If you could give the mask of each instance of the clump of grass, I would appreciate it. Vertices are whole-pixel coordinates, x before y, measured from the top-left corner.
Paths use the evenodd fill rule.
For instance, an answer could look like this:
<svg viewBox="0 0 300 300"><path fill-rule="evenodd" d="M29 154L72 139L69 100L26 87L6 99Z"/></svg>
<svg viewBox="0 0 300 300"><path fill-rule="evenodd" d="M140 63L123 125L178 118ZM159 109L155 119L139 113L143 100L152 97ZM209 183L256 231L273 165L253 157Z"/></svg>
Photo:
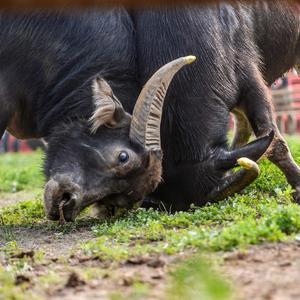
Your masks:
<svg viewBox="0 0 300 300"><path fill-rule="evenodd" d="M262 171L258 179L245 190L246 192L250 192L254 190L261 192L265 192L271 195L276 195L279 191L283 191L288 188L288 184L284 175L281 171L267 160L262 160L260 163L260 167ZM300 141L299 136L288 136L287 139L291 151L296 162L300 165Z"/></svg>
<svg viewBox="0 0 300 300"><path fill-rule="evenodd" d="M30 200L21 202L11 206L0 209L0 221L2 226L6 225L33 224L42 221L45 217L44 209L42 201L39 199L34 200Z"/></svg>
<svg viewBox="0 0 300 300"><path fill-rule="evenodd" d="M19 250L19 249L18 245L16 241L8 241L10 242L6 242L3 246L1 244L0 250L0 254L3 253L7 255L8 256L10 256L18 252Z"/></svg>

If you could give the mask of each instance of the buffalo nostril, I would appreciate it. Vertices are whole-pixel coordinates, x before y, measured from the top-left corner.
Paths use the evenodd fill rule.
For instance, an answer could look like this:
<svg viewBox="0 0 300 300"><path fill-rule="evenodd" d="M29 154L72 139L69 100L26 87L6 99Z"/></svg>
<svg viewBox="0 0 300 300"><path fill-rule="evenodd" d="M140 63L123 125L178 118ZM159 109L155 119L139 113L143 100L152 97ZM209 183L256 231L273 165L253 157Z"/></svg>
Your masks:
<svg viewBox="0 0 300 300"><path fill-rule="evenodd" d="M75 217L78 210L76 208L78 199L81 199L82 195L81 187L72 180L71 176L63 175L58 175L53 178L49 180L45 187L45 192L44 197L45 207L48 219L53 220L72 221Z"/></svg>
<svg viewBox="0 0 300 300"><path fill-rule="evenodd" d="M64 192L66 193L63 193L62 197L62 201L69 202L67 201L71 200L72 196L72 194L68 192Z"/></svg>
<svg viewBox="0 0 300 300"><path fill-rule="evenodd" d="M59 220L60 224L64 224L66 220L67 222L75 220L74 219L74 215L73 217L74 210L76 203L76 198L77 198L76 194L70 193L71 192L67 192L63 193L61 201L59 205Z"/></svg>

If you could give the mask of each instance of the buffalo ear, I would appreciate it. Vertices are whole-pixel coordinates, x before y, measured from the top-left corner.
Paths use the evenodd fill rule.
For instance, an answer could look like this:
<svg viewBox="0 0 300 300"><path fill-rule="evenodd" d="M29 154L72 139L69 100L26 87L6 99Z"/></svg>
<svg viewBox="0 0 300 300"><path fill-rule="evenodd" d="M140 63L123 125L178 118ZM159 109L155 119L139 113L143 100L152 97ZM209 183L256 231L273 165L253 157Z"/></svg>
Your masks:
<svg viewBox="0 0 300 300"><path fill-rule="evenodd" d="M89 120L91 124L91 130L93 133L96 132L99 127L103 125L113 128L119 128L124 127L129 124L131 120L131 116L127 113L125 111L122 105L113 93L113 92L109 84L102 78L96 78L93 82L92 89L93 93L93 97L95 108L94 112L92 116Z"/></svg>

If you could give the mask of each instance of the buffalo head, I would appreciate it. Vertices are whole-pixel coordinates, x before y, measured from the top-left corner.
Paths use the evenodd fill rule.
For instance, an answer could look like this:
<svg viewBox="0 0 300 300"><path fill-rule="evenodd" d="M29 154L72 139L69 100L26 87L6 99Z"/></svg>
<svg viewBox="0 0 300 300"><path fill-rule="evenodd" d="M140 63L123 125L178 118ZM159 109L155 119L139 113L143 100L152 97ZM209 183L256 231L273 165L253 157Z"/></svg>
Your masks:
<svg viewBox="0 0 300 300"><path fill-rule="evenodd" d="M165 65L154 74L145 85L138 98L132 116L125 112L120 101L116 97L109 85L103 78L96 78L93 82L92 86L95 109L90 119L67 124L66 128L61 128L49 137L46 163L45 168L48 179L44 196L46 212L49 219L56 220L60 219L72 222L82 209L94 203L100 206L114 208L122 207L129 208L143 199L144 195L153 191L161 180L161 166L162 154L160 140L160 126L163 104L167 89L174 75L185 65L195 61L195 56L187 56L173 61Z"/></svg>

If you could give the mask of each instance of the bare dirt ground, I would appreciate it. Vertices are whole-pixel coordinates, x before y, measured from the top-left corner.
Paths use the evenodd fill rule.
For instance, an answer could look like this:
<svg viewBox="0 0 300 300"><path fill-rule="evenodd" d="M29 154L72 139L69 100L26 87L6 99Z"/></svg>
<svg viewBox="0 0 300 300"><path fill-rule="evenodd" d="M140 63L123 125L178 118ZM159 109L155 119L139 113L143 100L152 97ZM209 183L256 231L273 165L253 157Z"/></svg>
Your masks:
<svg viewBox="0 0 300 300"><path fill-rule="evenodd" d="M288 244L272 244L252 247L245 252L236 252L224 254L224 264L221 268L221 272L229 279L232 284L234 291L234 298L241 300L300 300L300 243L290 243ZM110 275L90 283L83 285L76 289L65 288L60 291L50 299L59 299L63 296L66 299L105 299L113 290L117 290L123 295L130 295L132 291L132 285L135 278L139 278L140 282L149 284L152 293L148 294L147 299L164 299L164 291L168 285L168 271L179 261L184 260L185 255L174 257L155 257L137 260L132 262L128 262L112 271Z"/></svg>
<svg viewBox="0 0 300 300"><path fill-rule="evenodd" d="M133 294L137 293L137 285L140 283L148 287L147 291L138 291L141 295L138 299L165 299L165 291L168 286L170 277L168 272L192 253L183 253L172 257L163 255L142 257L127 261L119 265L113 263L103 262L98 258L86 257L82 254L75 253L72 251L78 244L93 238L89 228L65 234L53 234L46 231L28 228L22 228L15 231L14 235L24 252L25 256L40 250L45 253L45 258L43 263L32 264L32 268L24 278L18 278L22 284L25 280L28 284L28 289L32 290L34 294L42 296L47 299L58 300L58 299L73 300L111 299L111 295L115 293L125 298L134 299ZM231 282L234 292L234 298L240 300L283 300L300 299L300 242L271 244L251 247L245 251L239 251L214 254L218 259L222 258L223 262L220 267L220 272ZM41 288L35 278L43 276L49 276L52 271L59 280ZM91 273L87 280L80 272L84 269ZM9 205L21 199L16 198L7 200L6 204Z"/></svg>
<svg viewBox="0 0 300 300"><path fill-rule="evenodd" d="M137 283L146 284L149 288L145 296L137 299L165 299L165 292L169 282L169 272L179 262L185 259L186 255L184 254L172 257L164 256L143 257L128 261L118 266L101 262L74 255L68 258L68 265L73 269L66 269L66 265L55 261L54 256L49 264L39 266L32 271L32 288L37 289L34 285L34 277L49 273L49 268L61 276L61 283L57 285L55 289L49 289L42 295L54 300L63 299L69 300L98 299L110 299L111 295L115 292L125 298L134 299L132 295L136 293L135 287ZM224 258L224 265L220 267L220 271L228 278L232 285L234 298L240 300L281 300L300 299L300 245L296 243L289 244L265 245L252 247L245 252L237 252L222 254ZM83 280L79 271L84 267L100 270L98 276L90 280Z"/></svg>
<svg viewBox="0 0 300 300"><path fill-rule="evenodd" d="M63 288L58 290L51 295L49 293L49 299L65 299L69 300L78 299L110 299L112 294L120 295L124 298L133 299L164 299L165 291L168 284L168 272L172 265L183 258L177 257L153 256L149 256L127 261L119 266L114 266L102 265L98 262L85 262L86 265L97 267L106 270L103 275L96 279L77 284L75 278L75 284L70 286L70 279L74 278L74 273L70 274ZM143 291L138 291L136 287L139 283L147 286L147 290L144 295L142 295ZM81 259L76 258L72 260L74 264L82 264ZM141 296L137 297L138 293Z"/></svg>
<svg viewBox="0 0 300 300"><path fill-rule="evenodd" d="M246 253L236 252L225 255L225 261L224 268L225 272L232 282L238 292L238 299L265 300L283 300L300 299L300 243L292 243L284 244L274 244L251 247Z"/></svg>

